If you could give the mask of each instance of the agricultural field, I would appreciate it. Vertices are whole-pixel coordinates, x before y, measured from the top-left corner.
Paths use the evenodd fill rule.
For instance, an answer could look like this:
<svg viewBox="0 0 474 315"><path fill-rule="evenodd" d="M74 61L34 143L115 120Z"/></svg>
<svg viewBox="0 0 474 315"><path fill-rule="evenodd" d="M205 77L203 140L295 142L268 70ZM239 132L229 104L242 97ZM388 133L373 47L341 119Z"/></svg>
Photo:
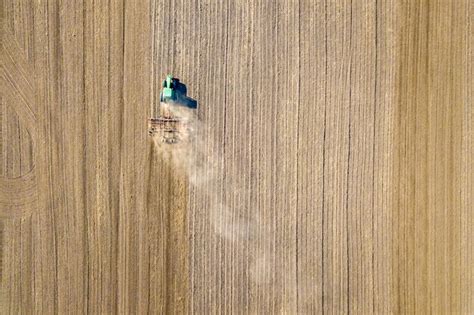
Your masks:
<svg viewBox="0 0 474 315"><path fill-rule="evenodd" d="M37 0L3 0L2 11L0 135L0 313L241 314L427 314L472 314L474 310L474 105L473 101L474 1L288 0L195 0L91 1ZM188 115L193 125L186 140L172 145L148 134L148 120L159 102L162 80L170 73L186 85L188 94L199 106Z"/></svg>

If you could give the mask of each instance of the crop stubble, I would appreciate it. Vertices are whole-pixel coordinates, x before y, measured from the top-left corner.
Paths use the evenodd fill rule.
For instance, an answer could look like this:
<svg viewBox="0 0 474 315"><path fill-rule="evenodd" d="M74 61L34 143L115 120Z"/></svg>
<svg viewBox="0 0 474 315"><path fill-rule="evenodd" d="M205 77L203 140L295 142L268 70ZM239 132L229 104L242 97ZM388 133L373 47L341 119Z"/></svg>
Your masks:
<svg viewBox="0 0 474 315"><path fill-rule="evenodd" d="M0 106L0 214L1 310L7 312L149 312L344 313L468 313L474 310L473 229L473 186L472 79L474 2L470 1L256 1L142 1L139 6L129 1L71 3L3 0L2 59L2 96ZM188 94L199 101L197 142L185 152L196 156L186 168L179 167L155 147L146 130L150 106L157 98L164 74L172 73L188 86Z"/></svg>

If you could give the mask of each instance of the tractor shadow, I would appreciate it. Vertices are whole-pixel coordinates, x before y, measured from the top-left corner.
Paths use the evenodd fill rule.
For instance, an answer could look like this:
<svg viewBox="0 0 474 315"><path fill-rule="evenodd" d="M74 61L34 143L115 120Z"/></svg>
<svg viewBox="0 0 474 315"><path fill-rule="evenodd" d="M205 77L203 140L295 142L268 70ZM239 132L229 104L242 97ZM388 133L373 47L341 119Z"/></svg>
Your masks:
<svg viewBox="0 0 474 315"><path fill-rule="evenodd" d="M186 85L181 82L177 79L175 77L175 89L177 93L177 99L175 103L179 104L179 105L187 107L192 109L196 109L198 105L196 100L191 98L187 96L187 89Z"/></svg>

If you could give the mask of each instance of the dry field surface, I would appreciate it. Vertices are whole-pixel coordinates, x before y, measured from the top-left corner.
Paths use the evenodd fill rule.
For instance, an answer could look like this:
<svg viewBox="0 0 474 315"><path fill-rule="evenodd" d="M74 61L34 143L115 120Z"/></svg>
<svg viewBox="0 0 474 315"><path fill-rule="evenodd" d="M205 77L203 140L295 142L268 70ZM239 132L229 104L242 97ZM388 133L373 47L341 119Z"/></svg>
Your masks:
<svg viewBox="0 0 474 315"><path fill-rule="evenodd" d="M0 131L0 314L40 313L152 313L343 314L474 314L474 21L474 0L258 0L154 0L130 1L2 0ZM162 149L147 134L147 120L152 105L158 98L162 78L170 72L187 85L189 95L199 102L196 140L178 149Z"/></svg>

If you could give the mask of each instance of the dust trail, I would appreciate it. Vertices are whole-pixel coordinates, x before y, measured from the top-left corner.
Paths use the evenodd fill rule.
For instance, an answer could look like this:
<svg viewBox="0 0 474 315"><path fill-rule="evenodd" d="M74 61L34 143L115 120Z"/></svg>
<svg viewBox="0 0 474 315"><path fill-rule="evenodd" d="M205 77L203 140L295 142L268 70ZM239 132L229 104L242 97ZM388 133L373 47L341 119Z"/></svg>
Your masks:
<svg viewBox="0 0 474 315"><path fill-rule="evenodd" d="M165 158L166 163L172 163L173 167L187 174L189 181L189 185L199 192L202 197L209 201L209 211L212 226L217 234L229 240L237 238L242 239L247 237L250 231L250 222L236 222L232 220L232 212L228 205L220 201L221 189L219 183L221 179L220 169L219 167L222 156L220 148L211 141L206 141L204 138L196 135L206 135L210 134L208 129L200 122L194 110L185 107L177 106L167 106L167 104L162 104L171 112L173 116L182 118L183 124L178 129L180 136L180 141L173 144L169 144L162 142L160 134L155 134L153 138L157 151L162 154ZM207 152L206 149L211 147L214 148L213 153ZM239 187L225 188L228 189L238 190Z"/></svg>
<svg viewBox="0 0 474 315"><path fill-rule="evenodd" d="M210 223L215 233L228 242L252 247L255 255L250 258L248 269L251 281L257 285L272 286L278 276L283 283L287 283L286 274L274 275L275 266L272 258L273 248L272 238L265 234L263 229L258 229L258 222L257 211L250 211L248 216L243 217L239 214L247 213L244 208L248 204L236 204L230 205L225 203L225 198L222 194L223 177L222 160L222 148L211 140L214 132L200 122L194 110L177 106L170 106L166 109L171 111L174 116L182 118L185 123L180 127L181 141L174 144L168 144L161 141L159 133L153 136L156 149L165 156L166 163L172 163L174 168L185 172L188 176L190 185L201 197L207 201ZM225 190L244 196L250 196L250 188L237 185L228 179L225 183Z"/></svg>

